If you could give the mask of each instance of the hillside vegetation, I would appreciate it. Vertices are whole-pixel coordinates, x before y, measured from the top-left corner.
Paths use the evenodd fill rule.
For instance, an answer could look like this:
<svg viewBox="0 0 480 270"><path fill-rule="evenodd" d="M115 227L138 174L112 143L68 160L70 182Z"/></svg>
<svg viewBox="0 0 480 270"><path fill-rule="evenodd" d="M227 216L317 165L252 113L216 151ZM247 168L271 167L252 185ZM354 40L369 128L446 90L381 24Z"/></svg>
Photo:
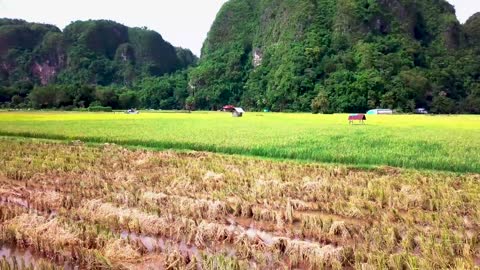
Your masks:
<svg viewBox="0 0 480 270"><path fill-rule="evenodd" d="M251 110L334 112L361 112L378 107L395 109L401 112L411 112L420 107L426 108L434 113L480 113L480 14L474 15L463 26L457 21L454 8L445 0L229 0L220 10L204 44L198 66L188 69L197 59L190 51L174 47L162 39L161 34L142 28L130 28L111 21L94 21L74 22L62 31L52 26L5 19L0 20L0 100L4 107L67 108L98 106L118 108L138 107L160 109L218 109L227 104L236 104Z"/></svg>
<svg viewBox="0 0 480 270"><path fill-rule="evenodd" d="M103 20L95 21L79 21L71 23L62 31L54 26L27 22L20 20L0 19L0 103L10 107L32 106L38 108L61 107L88 107L93 101L102 106L123 107L136 106L145 100L143 92L134 90L149 88L150 78L157 78L184 69L198 61L191 51L174 47L162 38L159 33L143 28L130 28L115 22ZM183 107L183 104L176 104L179 100L165 100L173 107ZM170 88L164 91L168 97L175 99L174 91ZM166 84L177 76L182 77L181 72L161 81ZM154 95L147 93L148 98L155 99ZM181 87L186 91L186 86L174 84ZM162 92L164 87L160 86L158 92ZM176 94L184 97L188 94Z"/></svg>
<svg viewBox="0 0 480 270"><path fill-rule="evenodd" d="M460 25L456 18L454 8L444 0L413 1L381 0L229 0L219 13L204 45L199 66L191 75L196 91L197 106L203 108L216 108L226 103L241 103L245 107L257 109L267 108L277 111L355 112L360 112L371 108L384 107L410 112L419 107L426 107L437 113L450 113L457 112L480 113L480 59L479 55L480 21L479 15L474 16L464 25Z"/></svg>

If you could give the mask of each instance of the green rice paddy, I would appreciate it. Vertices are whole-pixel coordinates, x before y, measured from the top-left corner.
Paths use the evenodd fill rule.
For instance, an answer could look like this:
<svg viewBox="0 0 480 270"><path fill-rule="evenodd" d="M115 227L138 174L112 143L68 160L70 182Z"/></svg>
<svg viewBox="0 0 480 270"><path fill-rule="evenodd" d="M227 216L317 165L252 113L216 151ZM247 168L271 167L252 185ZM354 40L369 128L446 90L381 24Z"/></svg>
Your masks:
<svg viewBox="0 0 480 270"><path fill-rule="evenodd" d="M95 143L113 143L130 146L164 149L191 150L255 156L270 158L347 164L357 166L391 166L417 169L440 170L459 172L480 172L480 116L381 115L369 116L365 125L349 125L346 115L283 114L277 113L248 113L242 118L232 118L230 114L217 112L173 113L142 113L138 115L129 115L121 113L11 112L0 112L0 135L5 136L27 137L64 140L78 140Z"/></svg>

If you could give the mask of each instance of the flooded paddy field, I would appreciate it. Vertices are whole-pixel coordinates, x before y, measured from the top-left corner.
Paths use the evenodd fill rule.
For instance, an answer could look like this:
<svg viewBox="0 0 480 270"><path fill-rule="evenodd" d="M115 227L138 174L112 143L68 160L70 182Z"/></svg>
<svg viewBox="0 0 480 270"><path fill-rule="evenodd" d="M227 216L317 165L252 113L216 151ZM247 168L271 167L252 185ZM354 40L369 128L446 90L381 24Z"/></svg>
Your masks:
<svg viewBox="0 0 480 270"><path fill-rule="evenodd" d="M380 268L401 269L411 268L422 269L474 269L480 267L480 174L406 170L389 167L362 169L340 166L274 161L197 152L152 151L127 149L111 144L88 146L81 143L57 143L48 141L9 139L0 139L0 269L376 269Z"/></svg>

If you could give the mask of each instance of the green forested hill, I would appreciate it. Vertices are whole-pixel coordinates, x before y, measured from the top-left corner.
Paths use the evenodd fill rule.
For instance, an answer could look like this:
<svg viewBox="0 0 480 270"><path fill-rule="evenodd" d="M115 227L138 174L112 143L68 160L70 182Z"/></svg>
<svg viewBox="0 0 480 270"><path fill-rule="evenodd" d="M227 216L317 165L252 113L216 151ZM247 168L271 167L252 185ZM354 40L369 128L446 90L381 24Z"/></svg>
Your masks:
<svg viewBox="0 0 480 270"><path fill-rule="evenodd" d="M220 10L204 44L199 62L189 50L173 47L156 32L141 28L132 28L110 21L79 21L71 24L61 31L55 26L30 23L19 20L0 19L0 106L7 107L63 108L97 106L109 106L114 108L139 107L160 109L181 109L187 105L199 109L217 109L226 104L237 104L252 110L335 112L363 112L369 109L383 107L411 113L415 108L424 107L435 113L480 113L480 14L474 15L462 26L456 18L454 8L443 0L230 0Z"/></svg>
<svg viewBox="0 0 480 270"><path fill-rule="evenodd" d="M437 113L464 112L480 113L480 59L477 46L480 35L480 19L478 15L473 17L464 25L460 25L456 18L454 8L443 0L230 0L221 9L205 41L199 66L191 72L191 82L194 87L197 107L214 109L226 103L240 103L245 107L257 109L268 108L275 111L307 111L312 110L326 112L361 112L371 108L384 107L410 112L418 107L426 107Z"/></svg>
<svg viewBox="0 0 480 270"><path fill-rule="evenodd" d="M463 28L466 39L466 43L468 47L480 49L480 13L477 13L471 17L465 24Z"/></svg>
<svg viewBox="0 0 480 270"><path fill-rule="evenodd" d="M174 47L163 39L161 35L156 32L142 28L130 28L115 22L103 20L73 22L62 31L54 26L27 22L20 20L0 19L0 102L12 107L20 105L37 107L88 106L91 102L98 101L105 106L121 107L120 95L124 94L125 106L141 105L140 100L145 100L144 92L134 90L145 89L142 85L143 80L182 70L196 62L198 58L189 50ZM182 107L184 104L174 104L174 107ZM168 88L167 94L174 91ZM174 78L182 75L171 75ZM169 77L165 81L173 80Z"/></svg>

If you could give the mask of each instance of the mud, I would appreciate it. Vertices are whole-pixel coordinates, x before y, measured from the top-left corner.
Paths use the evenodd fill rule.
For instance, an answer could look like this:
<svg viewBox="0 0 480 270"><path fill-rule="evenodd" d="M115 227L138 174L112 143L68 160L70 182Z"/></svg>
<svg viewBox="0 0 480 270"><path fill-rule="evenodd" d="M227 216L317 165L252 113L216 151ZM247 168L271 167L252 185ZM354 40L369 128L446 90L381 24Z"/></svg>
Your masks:
<svg viewBox="0 0 480 270"><path fill-rule="evenodd" d="M172 248L176 249L183 255L195 256L199 256L199 250L194 246L189 245L184 242L177 242L161 237L156 237L126 232L128 231L122 231L120 235L122 239L128 239L131 241L137 241L141 243L149 253L160 252L164 251L167 249ZM173 247L169 246L174 243Z"/></svg>
<svg viewBox="0 0 480 270"><path fill-rule="evenodd" d="M303 217L307 216L311 216L320 218L323 220L341 221L345 221L346 223L360 226L365 225L370 225L371 222L357 218L352 218L344 216L332 214L327 214L323 212L319 211L312 210L308 211L294 211L294 219L297 220L302 220Z"/></svg>
<svg viewBox="0 0 480 270"><path fill-rule="evenodd" d="M11 196L7 197L1 197L0 195L0 205L13 206L15 206L23 208L27 210L29 211L27 212L33 213L44 216L49 218L53 218L57 216L58 215L57 211L50 210L46 211L42 211L38 210L31 205L28 201L22 198L14 197Z"/></svg>
<svg viewBox="0 0 480 270"><path fill-rule="evenodd" d="M34 266L34 267L40 263L40 261L47 261L51 262L52 261L28 250L23 249L19 249L12 245L0 245L0 259L5 259L12 266L16 265L22 267L22 266L27 267ZM76 270L80 269L79 266L76 266L70 263L65 262L65 263L57 266L62 266L66 270Z"/></svg>
<svg viewBox="0 0 480 270"><path fill-rule="evenodd" d="M27 200L21 198L9 196L7 197L0 197L0 204L9 205L15 205L24 208L30 209L30 205Z"/></svg>

